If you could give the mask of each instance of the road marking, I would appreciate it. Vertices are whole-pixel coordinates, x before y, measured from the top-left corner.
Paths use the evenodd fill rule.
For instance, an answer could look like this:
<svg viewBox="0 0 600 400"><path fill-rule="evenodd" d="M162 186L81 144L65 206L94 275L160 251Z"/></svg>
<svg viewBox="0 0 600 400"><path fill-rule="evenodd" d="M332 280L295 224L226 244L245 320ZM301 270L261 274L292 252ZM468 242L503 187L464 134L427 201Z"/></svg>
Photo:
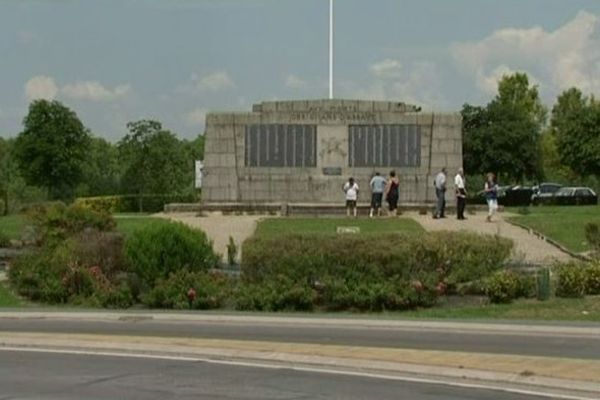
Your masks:
<svg viewBox="0 0 600 400"><path fill-rule="evenodd" d="M555 393L548 391L531 390L501 386L457 382L428 378L420 378L408 376L331 369L315 367L293 366L243 361L223 360L199 357L191 357L151 354L127 353L104 351L39 348L0 347L0 351L27 352L95 356L166 360L188 362L201 362L215 364L270 369L286 369L295 371L346 376L353 376L377 379L437 385L475 389L489 390L533 396L567 400L597 400L597 398Z"/></svg>

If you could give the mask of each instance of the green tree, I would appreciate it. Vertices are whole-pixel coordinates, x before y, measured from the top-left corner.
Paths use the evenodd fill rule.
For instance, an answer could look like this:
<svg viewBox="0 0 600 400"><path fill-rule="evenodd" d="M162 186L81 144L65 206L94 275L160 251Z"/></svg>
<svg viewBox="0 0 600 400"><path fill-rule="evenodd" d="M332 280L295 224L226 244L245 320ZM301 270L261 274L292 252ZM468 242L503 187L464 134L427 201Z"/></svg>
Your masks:
<svg viewBox="0 0 600 400"><path fill-rule="evenodd" d="M117 147L101 137L92 137L90 143L88 154L82 168L83 181L77 189L77 196L93 196L119 194L120 174L119 153Z"/></svg>
<svg viewBox="0 0 600 400"><path fill-rule="evenodd" d="M484 107L465 104L462 109L463 125L463 148L465 168L469 174L483 174L487 172L494 172L504 180L521 182L526 178L541 178L543 174L541 158L540 136L546 117L546 110L542 104L536 87L530 85L526 74L517 73L501 78L498 87L498 93L493 100Z"/></svg>
<svg viewBox="0 0 600 400"><path fill-rule="evenodd" d="M9 211L9 199L14 185L18 178L18 174L17 165L12 153L13 144L11 140L6 140L0 137L0 197L3 203L3 215L8 215Z"/></svg>
<svg viewBox="0 0 600 400"><path fill-rule="evenodd" d="M28 113L23 122L24 130L19 134L15 143L15 155L19 165L20 171L28 184L45 188L50 199L69 199L73 197L75 187L82 180L82 168L89 142L89 135L87 130L73 111L57 101L37 100L30 104Z"/></svg>
<svg viewBox="0 0 600 400"><path fill-rule="evenodd" d="M585 97L578 88L571 88L560 94L552 110L551 124L552 132L556 140L558 153L563 164L567 166L577 174L583 177L591 176L600 177L600 103L592 97Z"/></svg>
<svg viewBox="0 0 600 400"><path fill-rule="evenodd" d="M189 179L189 170L193 170L193 162L190 167L190 156L183 145L172 132L163 129L159 121L141 120L136 122L131 122L127 124L130 133L125 136L118 144L119 155L123 169L123 175L121 181L123 192L135 194L175 194L184 192L191 187L192 183Z"/></svg>

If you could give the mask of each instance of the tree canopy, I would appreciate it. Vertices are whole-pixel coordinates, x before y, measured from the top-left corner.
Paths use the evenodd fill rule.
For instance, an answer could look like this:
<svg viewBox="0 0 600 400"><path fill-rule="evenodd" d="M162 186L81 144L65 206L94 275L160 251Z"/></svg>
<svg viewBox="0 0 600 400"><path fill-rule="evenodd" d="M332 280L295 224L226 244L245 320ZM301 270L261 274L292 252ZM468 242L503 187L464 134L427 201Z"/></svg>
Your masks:
<svg viewBox="0 0 600 400"><path fill-rule="evenodd" d="M551 131L556 141L557 149L561 162L581 176L593 176L600 177L600 103L592 97L585 97L578 88L570 88L559 95L557 101L552 110L551 123Z"/></svg>
<svg viewBox="0 0 600 400"><path fill-rule="evenodd" d="M150 120L135 121L127 124L130 133L125 136L118 144L120 161L123 167L123 172L121 183L124 192L142 194L168 194L185 192L193 187L193 181L190 177L190 170L193 175L193 159L191 160L188 152L181 141L171 132L162 128L161 122Z"/></svg>
<svg viewBox="0 0 600 400"><path fill-rule="evenodd" d="M463 125L463 149L464 165L468 174L476 174L481 175L492 171L506 180L520 182L527 178L539 178L543 175L540 153L540 133L546 118L546 110L540 100L537 88L530 85L526 74L517 73L503 77L499 82L497 96L484 107L465 104L462 109Z"/></svg>
<svg viewBox="0 0 600 400"><path fill-rule="evenodd" d="M37 100L30 104L29 111L23 121L24 130L18 135L15 144L15 155L18 162L20 171L28 184L46 188L50 199L68 199L73 197L75 187L82 179L82 169L89 143L89 135L87 130L73 111L57 101Z"/></svg>

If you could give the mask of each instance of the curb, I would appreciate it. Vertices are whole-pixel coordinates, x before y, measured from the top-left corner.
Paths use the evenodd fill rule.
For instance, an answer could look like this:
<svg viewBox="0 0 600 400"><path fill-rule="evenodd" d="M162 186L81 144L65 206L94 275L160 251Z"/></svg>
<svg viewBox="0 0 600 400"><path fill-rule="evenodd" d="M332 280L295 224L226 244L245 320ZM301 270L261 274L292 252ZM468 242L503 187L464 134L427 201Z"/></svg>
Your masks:
<svg viewBox="0 0 600 400"><path fill-rule="evenodd" d="M20 311L0 311L0 319L23 320L32 320L106 321L111 322L136 323L146 321L176 323L206 323L290 326L305 326L391 329L392 330L460 332L487 334L518 335L528 335L533 334L541 336L568 337L587 337L595 339L600 339L600 325L588 326L578 326L549 324L545 325L515 324L496 322L487 323L477 322L461 322L414 320L392 320L349 318L339 318L292 316L267 316L185 313L163 313L143 312L128 313L108 312L58 312Z"/></svg>

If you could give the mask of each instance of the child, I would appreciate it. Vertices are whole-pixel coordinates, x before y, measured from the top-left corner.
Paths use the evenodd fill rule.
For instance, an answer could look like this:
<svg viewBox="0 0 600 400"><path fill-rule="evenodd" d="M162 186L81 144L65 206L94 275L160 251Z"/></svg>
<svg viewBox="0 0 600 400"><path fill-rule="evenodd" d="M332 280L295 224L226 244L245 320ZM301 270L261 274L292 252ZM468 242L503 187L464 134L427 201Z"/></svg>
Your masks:
<svg viewBox="0 0 600 400"><path fill-rule="evenodd" d="M344 184L343 189L345 193L346 202L347 216L350 216L351 209L353 209L353 216L357 218L357 200L359 188L353 177L350 177L348 181Z"/></svg>

